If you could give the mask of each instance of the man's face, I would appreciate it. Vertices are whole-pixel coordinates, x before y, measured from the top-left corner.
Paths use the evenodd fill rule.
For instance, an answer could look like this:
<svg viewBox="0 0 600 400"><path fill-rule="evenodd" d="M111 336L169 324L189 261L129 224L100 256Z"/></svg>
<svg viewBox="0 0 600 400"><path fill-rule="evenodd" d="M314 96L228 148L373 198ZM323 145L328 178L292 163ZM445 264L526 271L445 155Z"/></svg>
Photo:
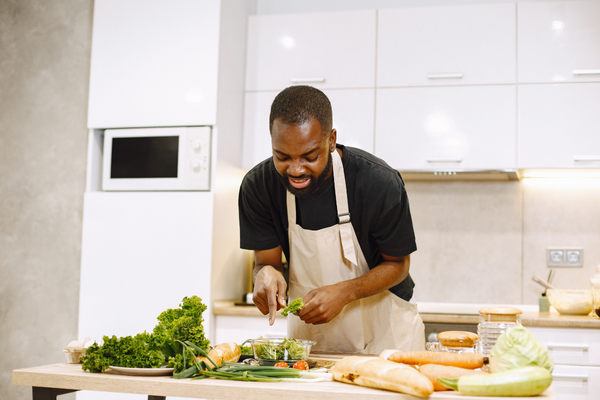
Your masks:
<svg viewBox="0 0 600 400"><path fill-rule="evenodd" d="M336 130L332 130L330 135L326 135L322 130L319 122L314 118L302 124L289 125L284 123L279 119L274 120L271 134L274 165L281 178L284 185L291 193L299 197L305 197L315 192L331 175L331 152L335 149L336 137Z"/></svg>

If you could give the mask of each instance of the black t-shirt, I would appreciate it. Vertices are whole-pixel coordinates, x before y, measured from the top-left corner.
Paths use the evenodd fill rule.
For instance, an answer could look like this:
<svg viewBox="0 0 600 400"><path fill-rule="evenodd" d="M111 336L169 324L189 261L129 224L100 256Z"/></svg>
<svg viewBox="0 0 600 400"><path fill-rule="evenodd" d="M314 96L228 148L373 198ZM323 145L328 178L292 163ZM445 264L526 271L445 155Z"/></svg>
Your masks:
<svg viewBox="0 0 600 400"><path fill-rule="evenodd" d="M406 256L417 250L407 194L400 173L393 169L382 160L362 150L337 144L343 151L342 160L345 176L351 222L370 269L383 261L381 254L398 257ZM266 250L281 246L287 259L289 260L289 241L287 229L286 190L274 166L272 157L258 164L246 174L242 182L239 195L240 241L241 248L252 250ZM296 198L297 222L303 229L316 230L338 224L333 177L308 198ZM409 275L404 281L389 290L408 302L412 296L414 283ZM293 268L291 261L289 267Z"/></svg>

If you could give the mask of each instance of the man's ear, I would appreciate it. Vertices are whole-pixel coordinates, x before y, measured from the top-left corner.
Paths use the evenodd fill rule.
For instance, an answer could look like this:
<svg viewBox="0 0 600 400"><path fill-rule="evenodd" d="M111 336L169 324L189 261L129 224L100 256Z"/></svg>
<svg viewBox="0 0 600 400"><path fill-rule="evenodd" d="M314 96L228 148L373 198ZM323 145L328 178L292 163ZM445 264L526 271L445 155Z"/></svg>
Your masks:
<svg viewBox="0 0 600 400"><path fill-rule="evenodd" d="M333 152L336 148L336 143L337 133L336 129L332 129L330 136L329 141L330 152Z"/></svg>

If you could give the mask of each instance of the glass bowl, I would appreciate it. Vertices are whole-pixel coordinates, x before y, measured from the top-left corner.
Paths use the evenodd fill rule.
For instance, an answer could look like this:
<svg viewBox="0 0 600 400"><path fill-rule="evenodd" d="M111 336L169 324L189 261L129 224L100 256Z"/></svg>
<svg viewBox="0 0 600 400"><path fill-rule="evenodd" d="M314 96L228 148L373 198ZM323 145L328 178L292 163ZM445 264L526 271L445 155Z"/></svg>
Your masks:
<svg viewBox="0 0 600 400"><path fill-rule="evenodd" d="M591 312L593 307L592 303L591 290L573 290L551 289L547 289L547 296L551 304L560 314L573 315L587 315Z"/></svg>
<svg viewBox="0 0 600 400"><path fill-rule="evenodd" d="M312 346L317 343L314 341L298 339L276 338L260 338L247 341L251 344L253 350L254 358L259 361L262 365L272 365L277 362L284 361L288 363L308 359Z"/></svg>

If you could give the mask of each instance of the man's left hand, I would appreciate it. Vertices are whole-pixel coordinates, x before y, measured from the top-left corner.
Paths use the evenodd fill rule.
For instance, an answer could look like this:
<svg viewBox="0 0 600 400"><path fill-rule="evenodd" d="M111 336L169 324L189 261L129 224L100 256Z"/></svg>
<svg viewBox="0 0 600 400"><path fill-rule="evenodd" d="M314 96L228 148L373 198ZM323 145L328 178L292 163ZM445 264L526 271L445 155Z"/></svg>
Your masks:
<svg viewBox="0 0 600 400"><path fill-rule="evenodd" d="M340 283L321 287L313 290L303 297L305 305L298 313L300 319L309 324L321 324L329 322L341 312L344 306L352 301L351 292L344 289L344 281Z"/></svg>

